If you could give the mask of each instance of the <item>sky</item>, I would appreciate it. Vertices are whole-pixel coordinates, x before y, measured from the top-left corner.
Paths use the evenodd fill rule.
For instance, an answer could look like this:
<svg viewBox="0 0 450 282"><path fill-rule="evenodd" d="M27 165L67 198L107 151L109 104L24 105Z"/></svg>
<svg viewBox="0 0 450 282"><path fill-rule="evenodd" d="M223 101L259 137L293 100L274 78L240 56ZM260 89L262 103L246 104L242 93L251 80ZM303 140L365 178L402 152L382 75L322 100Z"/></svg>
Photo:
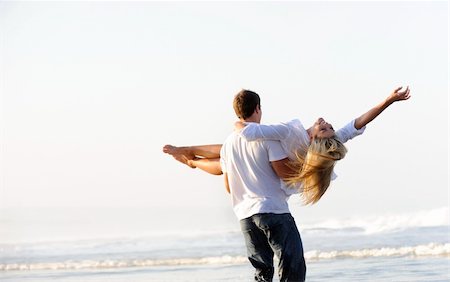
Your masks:
<svg viewBox="0 0 450 282"><path fill-rule="evenodd" d="M243 88L256 91L262 98L263 123L276 123L298 118L306 127L322 116L338 129L382 101L398 86L410 86L412 99L392 105L368 126L364 134L346 143L349 153L335 168L338 178L318 204L304 208L295 196L289 201L296 214L312 217L426 210L449 206L448 181L448 69L448 1L318 2L295 1L203 2L104 1L92 2L4 2L0 3L1 173L0 208L60 207L115 207L119 208L140 207L185 212L191 209L232 213L230 198L223 185L223 177L188 168L162 152L164 144L189 145L222 143L232 130L236 118L232 108L232 97Z"/></svg>

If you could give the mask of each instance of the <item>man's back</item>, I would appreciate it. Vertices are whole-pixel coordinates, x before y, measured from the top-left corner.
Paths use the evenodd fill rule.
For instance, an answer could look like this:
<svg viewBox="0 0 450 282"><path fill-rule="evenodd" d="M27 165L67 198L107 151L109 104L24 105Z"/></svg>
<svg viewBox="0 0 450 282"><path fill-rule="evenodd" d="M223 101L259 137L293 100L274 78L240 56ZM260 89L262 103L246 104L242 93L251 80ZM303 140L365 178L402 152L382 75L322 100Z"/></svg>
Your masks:
<svg viewBox="0 0 450 282"><path fill-rule="evenodd" d="M280 179L273 170L270 162L281 160L287 157L278 141L257 141L249 142L236 133L232 133L226 140L222 147L221 154L221 164L223 172L227 174L228 181L231 192L233 208L238 218L241 219L246 218L258 213L274 213L276 214L289 213L287 201L288 195L281 189L282 183Z"/></svg>

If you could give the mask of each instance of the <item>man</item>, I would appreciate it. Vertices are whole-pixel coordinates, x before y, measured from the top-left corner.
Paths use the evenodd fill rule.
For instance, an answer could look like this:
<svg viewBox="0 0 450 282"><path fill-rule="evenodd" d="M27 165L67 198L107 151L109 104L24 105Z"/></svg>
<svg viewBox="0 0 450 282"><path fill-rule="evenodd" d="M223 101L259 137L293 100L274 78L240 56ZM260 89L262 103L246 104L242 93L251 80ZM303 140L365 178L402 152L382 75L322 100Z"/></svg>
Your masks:
<svg viewBox="0 0 450 282"><path fill-rule="evenodd" d="M244 235L249 260L256 270L255 275L255 281L272 281L274 272L273 261L274 254L279 258L278 270L280 281L305 281L306 267L303 254L302 242L294 220L289 211L287 200L289 196L282 187L283 183L279 178L286 176L287 155L283 151L279 141L258 141L248 142L234 131L226 140L220 151L220 161L222 170L224 174L226 187L231 195L234 212L240 221L241 229ZM249 90L242 90L235 97L233 103L234 109L240 121L260 123L262 114L259 95Z"/></svg>

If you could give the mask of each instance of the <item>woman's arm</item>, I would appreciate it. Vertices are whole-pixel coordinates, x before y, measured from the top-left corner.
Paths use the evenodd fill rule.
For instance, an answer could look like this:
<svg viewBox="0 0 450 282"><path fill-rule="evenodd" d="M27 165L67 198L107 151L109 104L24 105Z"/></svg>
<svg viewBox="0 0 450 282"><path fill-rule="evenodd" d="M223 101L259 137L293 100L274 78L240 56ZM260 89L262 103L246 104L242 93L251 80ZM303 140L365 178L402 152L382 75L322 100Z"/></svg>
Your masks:
<svg viewBox="0 0 450 282"><path fill-rule="evenodd" d="M403 91L399 91L404 87L399 87L385 99L385 100L356 119L354 124L355 128L359 130L369 123L388 107L395 102L400 101L407 100L411 97L410 92L409 86Z"/></svg>
<svg viewBox="0 0 450 282"><path fill-rule="evenodd" d="M282 140L286 138L289 134L290 130L287 124L279 123L281 124L266 125L255 123L249 123L245 124L241 122L235 122L235 130L241 130L240 134L248 141L265 140Z"/></svg>

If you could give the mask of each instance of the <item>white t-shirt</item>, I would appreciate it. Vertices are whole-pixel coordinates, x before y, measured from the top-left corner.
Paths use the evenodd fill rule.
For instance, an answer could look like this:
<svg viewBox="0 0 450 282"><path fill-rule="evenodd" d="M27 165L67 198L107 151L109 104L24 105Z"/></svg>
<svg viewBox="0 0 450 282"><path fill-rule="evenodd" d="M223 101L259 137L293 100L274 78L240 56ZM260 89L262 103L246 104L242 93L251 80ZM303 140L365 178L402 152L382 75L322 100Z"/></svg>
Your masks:
<svg viewBox="0 0 450 282"><path fill-rule="evenodd" d="M232 200L233 209L238 219L243 219L259 213L273 213L278 214L285 213L289 213L289 209L287 201L289 196L284 189L279 189L284 185L272 168L270 162L287 158L286 154L282 148L280 142L271 140L265 141L264 140L251 142L244 139L240 134L233 132L226 140L223 145L220 154L221 158L220 160L222 171L227 174Z"/></svg>
<svg viewBox="0 0 450 282"><path fill-rule="evenodd" d="M248 141L269 140L276 140L280 141L281 146L286 154L287 154L289 159L293 160L297 159L295 154L298 149L301 149L306 152L310 143L310 138L306 130L299 119L294 119L289 122L269 125L251 123L247 123L247 126L240 131L240 135ZM350 123L335 132L337 138L343 143L363 133L366 127L357 130L354 125L355 120L352 120ZM336 179L337 175L333 171L332 180ZM295 191L299 189L291 189Z"/></svg>

